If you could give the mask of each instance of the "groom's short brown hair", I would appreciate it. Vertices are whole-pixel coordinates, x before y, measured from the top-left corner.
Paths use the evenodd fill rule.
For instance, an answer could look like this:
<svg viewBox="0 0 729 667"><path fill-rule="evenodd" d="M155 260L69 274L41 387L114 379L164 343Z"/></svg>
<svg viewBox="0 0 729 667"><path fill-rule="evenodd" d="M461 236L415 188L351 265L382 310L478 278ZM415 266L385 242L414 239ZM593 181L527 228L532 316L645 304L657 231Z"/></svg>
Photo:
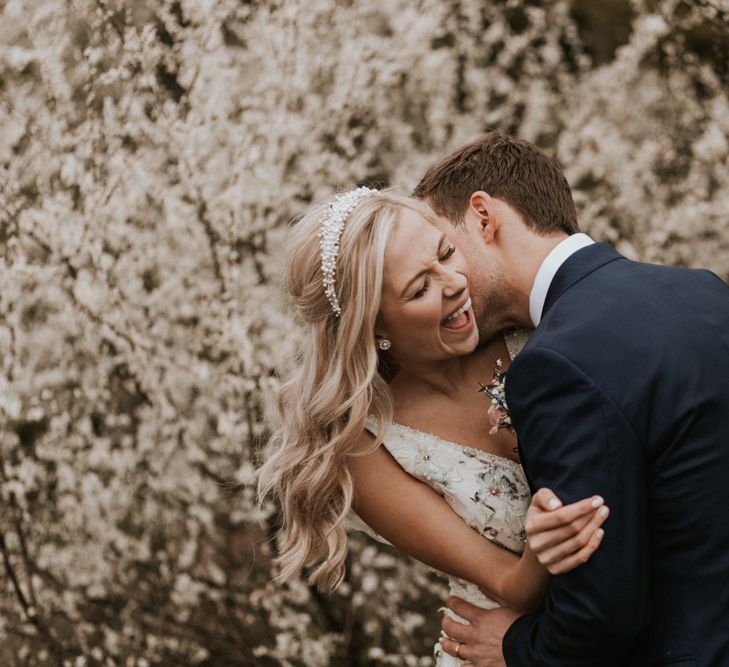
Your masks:
<svg viewBox="0 0 729 667"><path fill-rule="evenodd" d="M413 192L416 197L427 200L436 213L447 218L456 225L462 223L473 192L481 190L496 198L503 200L521 215L526 225L539 233L548 234L561 232L572 234L579 231L576 212L569 185L558 163L530 143L493 132L485 135L455 150L427 171Z"/></svg>

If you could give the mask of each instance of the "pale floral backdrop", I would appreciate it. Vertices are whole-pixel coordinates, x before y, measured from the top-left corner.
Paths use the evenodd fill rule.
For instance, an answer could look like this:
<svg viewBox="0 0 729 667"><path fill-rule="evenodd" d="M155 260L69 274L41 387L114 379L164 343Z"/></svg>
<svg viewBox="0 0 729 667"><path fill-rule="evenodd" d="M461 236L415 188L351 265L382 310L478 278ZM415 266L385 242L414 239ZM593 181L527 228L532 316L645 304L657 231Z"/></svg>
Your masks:
<svg viewBox="0 0 729 667"><path fill-rule="evenodd" d="M572 182L583 228L632 257L684 266L704 266L729 279L729 2L725 0L490 0L135 0L0 0L0 665L335 665L427 665L444 587L433 575L361 536L354 537L347 581L332 597L318 594L301 583L283 587L271 585L271 552L266 537L276 529L276 510L255 511L251 484L276 381L274 372L291 354L297 330L278 293L280 245L288 223L314 199L352 183L412 185L436 157L487 129L501 129L535 142L560 160Z"/></svg>

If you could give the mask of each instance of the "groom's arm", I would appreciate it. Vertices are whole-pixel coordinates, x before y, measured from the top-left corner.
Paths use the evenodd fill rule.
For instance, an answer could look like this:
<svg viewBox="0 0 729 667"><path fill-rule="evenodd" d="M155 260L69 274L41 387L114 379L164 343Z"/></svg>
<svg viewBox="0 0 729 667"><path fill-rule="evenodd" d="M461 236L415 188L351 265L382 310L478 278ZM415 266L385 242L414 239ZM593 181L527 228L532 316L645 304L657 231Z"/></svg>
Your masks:
<svg viewBox="0 0 729 667"><path fill-rule="evenodd" d="M537 664L544 667L582 667L615 664L640 634L647 621L649 568L644 471L641 446L630 425L617 407L594 382L565 357L549 349L533 348L523 352L513 363L506 380L507 394L511 416L519 435L525 467L535 487L549 487L566 503L594 494L601 494L612 512L605 525L605 536L600 547L586 564L566 574L554 577L542 611L519 618L504 636L503 649L508 667L526 667Z"/></svg>

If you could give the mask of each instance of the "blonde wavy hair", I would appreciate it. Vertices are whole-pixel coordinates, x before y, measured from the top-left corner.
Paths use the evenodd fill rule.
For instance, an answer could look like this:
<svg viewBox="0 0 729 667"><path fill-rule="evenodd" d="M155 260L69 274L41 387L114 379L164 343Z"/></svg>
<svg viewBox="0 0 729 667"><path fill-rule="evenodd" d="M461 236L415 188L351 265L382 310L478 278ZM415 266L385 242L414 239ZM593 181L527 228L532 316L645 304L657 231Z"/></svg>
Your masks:
<svg viewBox="0 0 729 667"><path fill-rule="evenodd" d="M373 415L379 427L373 450L382 442L386 425L392 420L393 406L387 380L390 371L385 354L377 350L375 330L382 294L385 249L403 208L413 209L432 222L432 211L422 202L390 189L362 200L348 217L343 231L336 266L336 289L342 312L337 319L323 290L319 241L320 222L332 199L328 198L305 215L291 230L287 246L284 288L292 298L305 330L293 371L281 386L278 403L278 422L270 440L258 478L259 503L272 493L280 502L284 520L279 534L278 581L292 580L303 568L310 568L308 581L323 590L333 590L344 577L348 541L344 523L353 502L353 482L346 464L348 456L365 453L358 446L368 415Z"/></svg>

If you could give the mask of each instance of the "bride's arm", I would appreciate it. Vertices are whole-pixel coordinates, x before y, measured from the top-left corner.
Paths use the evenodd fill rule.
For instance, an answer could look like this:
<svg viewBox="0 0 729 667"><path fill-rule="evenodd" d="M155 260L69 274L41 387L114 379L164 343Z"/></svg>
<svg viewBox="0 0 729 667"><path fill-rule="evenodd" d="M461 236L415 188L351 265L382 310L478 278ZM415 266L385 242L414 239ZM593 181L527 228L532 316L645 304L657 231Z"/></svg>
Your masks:
<svg viewBox="0 0 729 667"><path fill-rule="evenodd" d="M369 454L350 457L348 467L353 477L355 493L354 508L358 515L374 530L399 549L435 569L477 584L490 597L505 605L526 611L539 607L548 584L549 574L528 547L521 558L491 542L471 528L448 505L438 493L406 472L382 446ZM599 540L591 539L590 544L579 550L588 556L598 546ZM577 514L577 508L569 516ZM598 523L590 518L590 524ZM570 557L576 549L571 549Z"/></svg>

